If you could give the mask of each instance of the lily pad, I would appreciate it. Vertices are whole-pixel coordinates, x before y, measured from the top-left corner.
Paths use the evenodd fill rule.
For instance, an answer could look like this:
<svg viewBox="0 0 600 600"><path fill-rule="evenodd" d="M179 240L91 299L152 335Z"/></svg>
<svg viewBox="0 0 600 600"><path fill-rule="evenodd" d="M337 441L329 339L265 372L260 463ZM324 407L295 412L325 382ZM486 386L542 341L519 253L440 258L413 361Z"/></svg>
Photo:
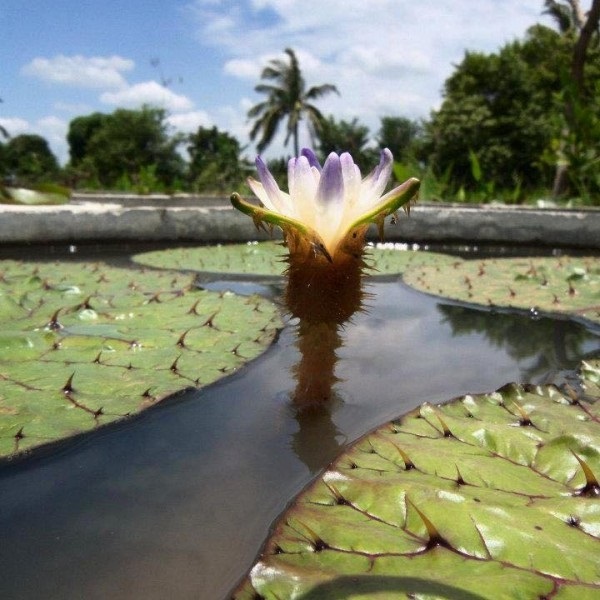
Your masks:
<svg viewBox="0 0 600 600"><path fill-rule="evenodd" d="M421 291L462 301L489 306L509 307L551 313L561 313L585 318L600 323L600 257L553 257L511 258L476 260L454 260L450 268L431 265L419 265L408 269L403 275L405 282Z"/></svg>
<svg viewBox="0 0 600 600"><path fill-rule="evenodd" d="M342 454L292 505L279 521L260 558L233 596L238 599L273 599L462 598L466 599L539 598L597 598L600 594L600 489L595 474L600 473L600 435L598 383L600 376L600 361L590 361L581 366L582 393L563 393L555 387L509 385L491 394L462 397L439 407L426 404L368 434Z"/></svg>
<svg viewBox="0 0 600 600"><path fill-rule="evenodd" d="M135 413L184 388L204 386L234 371L269 345L281 323L278 311L271 302L256 296L242 297L226 292L219 294L197 289L193 276L167 271L121 269L98 263L32 263L0 261L0 456L14 453L88 430Z"/></svg>
<svg viewBox="0 0 600 600"><path fill-rule="evenodd" d="M250 242L246 244L240 244L179 248L141 253L134 256L132 260L143 265L158 268L233 274L251 274L271 276L282 276L288 266L285 260L287 252L282 243L270 242ZM397 274L412 266L452 264L456 259L450 256L438 253L407 250L400 250L392 246L392 248L373 246L367 248L366 263L372 268L368 272L375 275Z"/></svg>

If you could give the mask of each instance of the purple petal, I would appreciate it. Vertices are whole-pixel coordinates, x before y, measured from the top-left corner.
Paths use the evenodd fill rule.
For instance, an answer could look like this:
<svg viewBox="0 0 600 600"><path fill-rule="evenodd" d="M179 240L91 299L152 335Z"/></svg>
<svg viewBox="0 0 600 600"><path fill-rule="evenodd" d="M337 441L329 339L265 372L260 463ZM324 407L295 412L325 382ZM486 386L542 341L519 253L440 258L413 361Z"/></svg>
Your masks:
<svg viewBox="0 0 600 600"><path fill-rule="evenodd" d="M378 198L383 193L391 174L393 162L393 156L390 150L386 148L381 152L380 161L376 168L363 180L363 189L370 198Z"/></svg>
<svg viewBox="0 0 600 600"><path fill-rule="evenodd" d="M344 186L341 162L338 154L331 152L327 158L323 167L319 184L317 191L317 202L325 205L332 202L339 202L343 201L344 193Z"/></svg>
<svg viewBox="0 0 600 600"><path fill-rule="evenodd" d="M387 147L381 151L380 157L380 161L374 171L374 176L377 181L381 177L385 177L386 182L390 175L393 162L393 156L391 152Z"/></svg>
<svg viewBox="0 0 600 600"><path fill-rule="evenodd" d="M270 198L279 198L280 190L274 178L266 165L260 156L257 156L255 162L260 180L263 185L266 192Z"/></svg>
<svg viewBox="0 0 600 600"><path fill-rule="evenodd" d="M293 157L288 160L287 176L288 174L288 188L290 195L294 195L294 186L296 166L297 159Z"/></svg>
<svg viewBox="0 0 600 600"><path fill-rule="evenodd" d="M321 172L321 166L315 154L311 149L307 148L303 148L301 152L301 156L307 157L310 167L316 167Z"/></svg>

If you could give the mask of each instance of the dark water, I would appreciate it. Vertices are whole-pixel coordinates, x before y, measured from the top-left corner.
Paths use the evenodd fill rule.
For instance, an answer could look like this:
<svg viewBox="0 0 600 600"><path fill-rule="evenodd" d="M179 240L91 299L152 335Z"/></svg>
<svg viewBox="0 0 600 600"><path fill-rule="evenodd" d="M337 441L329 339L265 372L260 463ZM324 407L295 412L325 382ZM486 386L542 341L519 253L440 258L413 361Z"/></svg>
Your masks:
<svg viewBox="0 0 600 600"><path fill-rule="evenodd" d="M289 370L298 358L291 326L284 330L276 344L255 362L217 385L181 396L126 423L110 427L58 447L54 452L0 466L0 598L12 599L222 599L250 567L271 525L292 497L340 452L345 444L424 401L441 402L464 393L494 390L509 381L560 382L581 358L600 350L600 330L591 331L576 323L473 310L426 296L395 281L371 285L370 312L356 316L344 332L345 346L339 351L337 399L322 412L298 416L290 405L289 394L294 386ZM229 286L233 283L213 283L213 287Z"/></svg>

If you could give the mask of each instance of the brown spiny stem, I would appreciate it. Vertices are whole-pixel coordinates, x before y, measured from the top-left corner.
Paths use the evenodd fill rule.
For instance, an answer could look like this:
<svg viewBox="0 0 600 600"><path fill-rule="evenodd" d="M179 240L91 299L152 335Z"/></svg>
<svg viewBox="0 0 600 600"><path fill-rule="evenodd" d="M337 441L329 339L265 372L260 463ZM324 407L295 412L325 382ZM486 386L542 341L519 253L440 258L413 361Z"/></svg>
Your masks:
<svg viewBox="0 0 600 600"><path fill-rule="evenodd" d="M336 352L343 342L338 330L362 307L364 294L362 290L364 231L354 231L343 243L343 248L330 257L315 250L306 239L289 232L286 239L290 254L288 259L287 284L284 300L290 314L299 320L297 331L297 345L302 358L293 370L297 383L293 399L296 406L302 409L319 406L331 399L333 387L338 380L335 375Z"/></svg>

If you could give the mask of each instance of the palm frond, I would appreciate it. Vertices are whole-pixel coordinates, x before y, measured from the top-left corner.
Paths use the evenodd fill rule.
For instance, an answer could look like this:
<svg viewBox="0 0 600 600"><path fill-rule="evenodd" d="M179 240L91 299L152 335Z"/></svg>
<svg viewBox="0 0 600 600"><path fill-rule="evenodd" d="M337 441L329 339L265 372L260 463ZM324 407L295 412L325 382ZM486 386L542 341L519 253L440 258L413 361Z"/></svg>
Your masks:
<svg viewBox="0 0 600 600"><path fill-rule="evenodd" d="M542 14L546 14L552 17L555 21L561 33L567 33L579 27L578 18L579 16L574 8L573 2L568 4L554 0L544 0L545 8Z"/></svg>
<svg viewBox="0 0 600 600"><path fill-rule="evenodd" d="M336 86L332 84L324 84L317 86L313 86L304 94L304 98L308 100L312 100L317 99L326 95L330 93L335 93L340 96L340 93Z"/></svg>

